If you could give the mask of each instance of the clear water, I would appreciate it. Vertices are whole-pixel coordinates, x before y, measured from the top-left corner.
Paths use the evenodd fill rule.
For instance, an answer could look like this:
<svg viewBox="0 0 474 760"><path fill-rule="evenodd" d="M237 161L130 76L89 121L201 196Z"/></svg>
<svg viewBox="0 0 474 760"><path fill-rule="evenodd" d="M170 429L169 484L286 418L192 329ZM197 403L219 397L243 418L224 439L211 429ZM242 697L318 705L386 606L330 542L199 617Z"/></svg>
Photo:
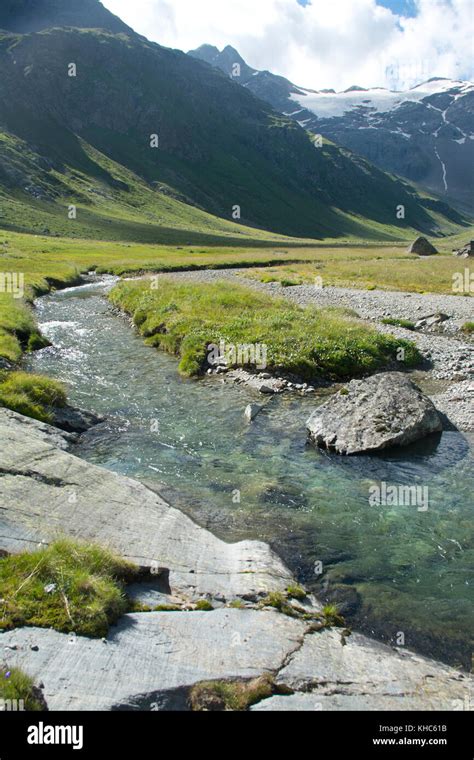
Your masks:
<svg viewBox="0 0 474 760"><path fill-rule="evenodd" d="M186 380L179 376L174 358L145 346L124 318L115 314L104 297L105 284L94 284L45 296L37 303L39 324L54 346L31 356L28 368L61 379L67 386L72 403L108 416L107 422L84 435L76 453L88 460L145 482L225 540L257 538L268 541L300 577L324 599L337 600L353 627L392 642L403 632L406 646L453 663L470 667L473 629L474 492L473 441L457 432L446 432L442 436L384 456L343 458L321 452L306 443L305 422L315 405L315 399L284 396L266 401L265 409L250 426L243 417L247 403L263 400L248 389L224 383L219 379ZM429 487L429 510L420 513L415 506L369 506L368 487L379 482ZM323 562L323 575L315 574L316 562Z"/></svg>

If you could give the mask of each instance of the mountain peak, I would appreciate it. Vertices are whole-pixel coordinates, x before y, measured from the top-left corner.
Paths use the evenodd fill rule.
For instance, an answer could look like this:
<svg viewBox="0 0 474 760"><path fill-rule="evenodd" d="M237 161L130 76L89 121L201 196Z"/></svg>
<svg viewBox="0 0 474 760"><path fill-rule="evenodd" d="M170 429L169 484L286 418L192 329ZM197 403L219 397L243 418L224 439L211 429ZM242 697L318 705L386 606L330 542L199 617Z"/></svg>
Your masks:
<svg viewBox="0 0 474 760"><path fill-rule="evenodd" d="M128 34L133 33L132 29L105 8L99 0L2 0L2 5L0 9L0 28L17 33L24 33L37 32L49 28L58 27L99 28L115 33L123 32Z"/></svg>
<svg viewBox="0 0 474 760"><path fill-rule="evenodd" d="M222 50L222 54L230 55L234 55L237 59L243 60L239 52L232 46L228 45Z"/></svg>

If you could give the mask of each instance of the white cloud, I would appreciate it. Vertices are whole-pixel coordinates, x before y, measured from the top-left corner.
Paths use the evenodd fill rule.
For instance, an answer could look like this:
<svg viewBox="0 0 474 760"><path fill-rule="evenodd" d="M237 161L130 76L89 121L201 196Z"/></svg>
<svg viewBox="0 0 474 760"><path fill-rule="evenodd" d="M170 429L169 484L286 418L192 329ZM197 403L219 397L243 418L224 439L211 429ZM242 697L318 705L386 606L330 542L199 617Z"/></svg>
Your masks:
<svg viewBox="0 0 474 760"><path fill-rule="evenodd" d="M388 86L402 88L414 85L433 76L473 79L473 0L416 0L418 15L413 18L403 18L376 4L375 0L313 0L311 5L302 8L295 0L132 0L101 0L107 8L118 15L138 32L163 45L187 51L204 43L216 45L220 49L228 44L234 45L253 68L265 68L287 77L301 86L317 89L328 87L344 89L354 84L362 86Z"/></svg>

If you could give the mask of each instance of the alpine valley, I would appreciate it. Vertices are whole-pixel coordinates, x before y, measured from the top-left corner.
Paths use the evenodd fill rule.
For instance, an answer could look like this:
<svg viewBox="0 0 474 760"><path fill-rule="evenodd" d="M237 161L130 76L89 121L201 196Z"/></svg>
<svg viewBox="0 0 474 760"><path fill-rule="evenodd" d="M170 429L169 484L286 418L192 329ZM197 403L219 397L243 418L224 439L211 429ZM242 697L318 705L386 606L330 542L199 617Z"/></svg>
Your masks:
<svg viewBox="0 0 474 760"><path fill-rule="evenodd" d="M25 744L25 721L9 720L8 711L52 711L28 728L30 745L59 744L89 752L91 711L114 711L118 725L107 725L107 749L123 754L128 736L136 755L138 734L125 713L141 711L157 726L153 712L299 711L323 714L324 732L348 756L361 734L360 711L422 711L423 728L441 728L446 719L426 718L426 711L472 710L474 491L474 209L472 205L473 85L435 79L406 92L353 88L343 93L301 89L282 77L250 68L235 49L204 46L191 53L157 44L166 38L159 9L173 11L180 0L144 0L124 5L127 23L135 23L148 3L158 21L151 42L105 8L121 6L109 0L0 0L0 678L1 760ZM184 0L183 8L202 14L209 35L217 3ZM302 18L316 3L270 0L277 12L285 2ZM341 731L341 712L357 711L357 732ZM374 0L350 0L385 15ZM176 23L177 43L188 38ZM245 0L218 0L238 8ZM197 731L187 733L195 751Z"/></svg>

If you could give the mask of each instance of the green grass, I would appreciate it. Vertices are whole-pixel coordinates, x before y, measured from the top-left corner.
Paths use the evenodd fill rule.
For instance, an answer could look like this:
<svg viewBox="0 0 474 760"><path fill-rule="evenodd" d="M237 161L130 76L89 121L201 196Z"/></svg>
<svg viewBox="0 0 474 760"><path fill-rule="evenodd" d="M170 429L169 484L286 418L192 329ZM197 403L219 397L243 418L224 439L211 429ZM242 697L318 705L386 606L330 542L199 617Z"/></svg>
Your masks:
<svg viewBox="0 0 474 760"><path fill-rule="evenodd" d="M133 316L133 321L148 344L164 349L180 358L179 370L186 376L199 375L205 370L208 344L219 344L221 340L233 345L250 344L264 344L267 348L267 370L288 373L311 381L321 377L337 380L368 374L394 363L399 347L405 348L405 366L415 366L419 361L419 354L412 343L381 334L343 310L303 308L241 286L227 283L203 284L180 283L163 277L157 289L153 289L150 281L121 282L110 293L111 302Z"/></svg>
<svg viewBox="0 0 474 760"><path fill-rule="evenodd" d="M243 275L264 283L279 282L284 287L295 285L306 284L352 288L364 290L388 290L421 293L439 293L453 295L453 276L469 268L468 263L462 262L451 254L451 249L462 242L469 239L473 232L468 230L465 234L445 238L435 242L440 254L424 258L407 253L406 246L366 246L346 245L344 249L327 246L323 249L312 248L308 253L306 261L287 263L283 262L278 266L257 267L246 271Z"/></svg>
<svg viewBox="0 0 474 760"><path fill-rule="evenodd" d="M474 333L474 322L467 322L462 325L461 330L463 332L466 334L470 335Z"/></svg>
<svg viewBox="0 0 474 760"><path fill-rule="evenodd" d="M0 371L0 407L5 407L24 415L50 424L53 419L52 411L54 407L63 407L66 403L66 394L62 385L56 381L43 376L21 372L14 372Z"/></svg>
<svg viewBox="0 0 474 760"><path fill-rule="evenodd" d="M213 606L208 600L204 599L201 599L196 602L196 610L199 611L211 611L214 609Z"/></svg>
<svg viewBox="0 0 474 760"><path fill-rule="evenodd" d="M323 623L325 627L343 627L345 623L344 619L340 613L336 605L332 604L326 604L322 610L322 615Z"/></svg>
<svg viewBox="0 0 474 760"><path fill-rule="evenodd" d="M28 626L37 626L94 637L105 636L110 625L129 609L122 584L133 579L138 573L138 568L95 544L78 543L67 539L61 539L40 550L12 555L0 560L0 630Z"/></svg>
<svg viewBox="0 0 474 760"><path fill-rule="evenodd" d="M189 699L192 711L246 711L254 704L272 695L276 691L271 674L264 674L258 678L247 681L211 681L198 683L191 688Z"/></svg>
<svg viewBox="0 0 474 760"><path fill-rule="evenodd" d="M404 319L390 318L385 318L381 320L383 324L391 326L398 326L410 330L415 330L415 324L409 320Z"/></svg>
<svg viewBox="0 0 474 760"><path fill-rule="evenodd" d="M17 667L0 666L0 702L13 702L18 709L22 708L26 711L44 711L44 703L39 697L40 691L35 685L33 679Z"/></svg>
<svg viewBox="0 0 474 760"><path fill-rule="evenodd" d="M294 584L287 587L286 591L288 598L299 599L303 599L307 597L307 594L305 590L302 586Z"/></svg>

